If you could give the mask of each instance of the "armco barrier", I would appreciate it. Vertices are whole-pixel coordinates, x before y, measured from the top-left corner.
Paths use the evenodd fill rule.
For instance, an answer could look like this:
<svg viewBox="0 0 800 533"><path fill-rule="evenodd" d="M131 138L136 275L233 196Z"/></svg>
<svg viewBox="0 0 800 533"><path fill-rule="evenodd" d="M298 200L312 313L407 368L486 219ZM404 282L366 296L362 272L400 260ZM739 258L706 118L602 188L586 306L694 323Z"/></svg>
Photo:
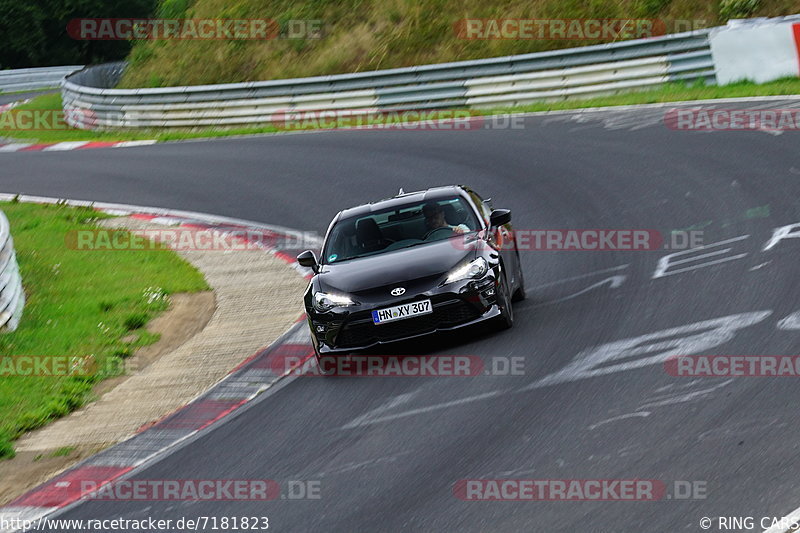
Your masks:
<svg viewBox="0 0 800 533"><path fill-rule="evenodd" d="M281 119L286 112L333 111L340 113L373 113L379 110L415 110L469 107L480 108L505 107L535 102L599 96L655 87L669 81L716 83L708 39L708 29L681 34L530 54L348 74L294 79L198 86L130 89L114 89L126 67L124 63L105 64L84 69L67 77L62 84L63 103L67 122L82 129L165 127L230 126L266 123Z"/></svg>
<svg viewBox="0 0 800 533"><path fill-rule="evenodd" d="M19 323L25 301L23 287L13 246L13 240L10 233L10 226L5 214L0 211L0 333L12 331L16 329Z"/></svg>
<svg viewBox="0 0 800 533"><path fill-rule="evenodd" d="M0 70L0 93L4 93L20 91L37 90L60 87L61 83L65 76L83 68L83 66L77 65L72 66L64 66L37 68L32 68L9 70Z"/></svg>

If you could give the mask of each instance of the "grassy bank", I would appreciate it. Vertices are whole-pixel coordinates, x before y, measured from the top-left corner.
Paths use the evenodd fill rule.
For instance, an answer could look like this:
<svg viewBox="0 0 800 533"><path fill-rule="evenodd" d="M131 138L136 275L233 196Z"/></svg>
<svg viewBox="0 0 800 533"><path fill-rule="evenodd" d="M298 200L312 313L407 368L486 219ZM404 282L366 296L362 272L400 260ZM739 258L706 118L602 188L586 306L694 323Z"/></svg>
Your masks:
<svg viewBox="0 0 800 533"><path fill-rule="evenodd" d="M800 95L800 79L792 78L761 84L744 82L723 86L668 84L656 89L590 99L535 103L517 107L504 107L469 111L473 115L481 115L562 110L638 104L665 103L692 100L763 96ZM316 123L312 120L306 121L291 121L288 128L280 121L274 124L225 129L200 128L190 129L115 131L92 132L68 128L52 131L10 130L1 128L3 121L0 114L0 137L35 142L52 142L89 140L102 141L115 141L145 139L154 139L160 141L169 141L198 138L208 138L280 132L299 129L328 129L347 126L348 122L332 123ZM59 109L61 105L60 96L56 94L41 96L17 109ZM388 117L386 122L394 122L393 117Z"/></svg>
<svg viewBox="0 0 800 533"><path fill-rule="evenodd" d="M25 432L37 428L78 408L90 398L93 384L119 373L121 362L137 348L157 341L156 337L143 329L146 323L169 306L169 294L207 290L207 285L201 274L171 251L136 252L132 251L80 251L67 249L65 238L71 231L96 227L91 220L103 216L90 209L16 203L0 203L10 222L27 301L19 330L0 336L0 357L10 361L16 356L92 356L99 370L82 376L36 376L0 375L0 458L13 456L13 440Z"/></svg>
<svg viewBox="0 0 800 533"><path fill-rule="evenodd" d="M463 39L457 34L456 25L464 19L658 19L667 33L722 24L730 18L788 15L797 12L797 3L790 0L722 0L711 2L697 2L689 0L624 0L587 2L582 0L531 0L524 2L512 0L383 0L321 0L313 2L290 0L161 0L158 16L172 18L272 19L280 26L283 37L265 40L145 40L135 43L129 57L130 65L122 82L123 87L146 87L265 80L353 72L526 53L609 42L611 38L599 40L565 39ZM321 21L322 29L320 38L289 38L289 21Z"/></svg>

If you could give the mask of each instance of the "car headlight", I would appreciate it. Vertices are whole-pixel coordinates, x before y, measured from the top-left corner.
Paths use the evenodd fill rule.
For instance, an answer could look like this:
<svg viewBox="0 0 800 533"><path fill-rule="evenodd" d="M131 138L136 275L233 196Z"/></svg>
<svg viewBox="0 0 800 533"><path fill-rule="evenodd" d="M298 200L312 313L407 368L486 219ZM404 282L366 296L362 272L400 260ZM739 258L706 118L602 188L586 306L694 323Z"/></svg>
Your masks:
<svg viewBox="0 0 800 533"><path fill-rule="evenodd" d="M460 265L452 270L448 275L444 283L447 284L466 279L477 279L483 277L488 271L488 263L483 257L479 257L474 260Z"/></svg>
<svg viewBox="0 0 800 533"><path fill-rule="evenodd" d="M320 292L316 292L313 296L313 307L318 311L325 312L335 307L342 307L355 305L358 303L345 295Z"/></svg>

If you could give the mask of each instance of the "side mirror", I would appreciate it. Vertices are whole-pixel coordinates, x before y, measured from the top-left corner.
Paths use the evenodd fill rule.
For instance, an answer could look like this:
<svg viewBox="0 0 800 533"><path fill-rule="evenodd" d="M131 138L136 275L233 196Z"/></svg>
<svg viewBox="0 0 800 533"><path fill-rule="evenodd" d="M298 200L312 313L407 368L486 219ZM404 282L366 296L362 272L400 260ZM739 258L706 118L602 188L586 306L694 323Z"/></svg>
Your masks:
<svg viewBox="0 0 800 533"><path fill-rule="evenodd" d="M490 223L491 227L498 227L510 223L511 219L511 211L507 209L496 209L491 212L490 219Z"/></svg>
<svg viewBox="0 0 800 533"><path fill-rule="evenodd" d="M301 252L296 258L299 265L306 267L310 267L314 273L318 273L319 267L317 259L313 251L308 250Z"/></svg>

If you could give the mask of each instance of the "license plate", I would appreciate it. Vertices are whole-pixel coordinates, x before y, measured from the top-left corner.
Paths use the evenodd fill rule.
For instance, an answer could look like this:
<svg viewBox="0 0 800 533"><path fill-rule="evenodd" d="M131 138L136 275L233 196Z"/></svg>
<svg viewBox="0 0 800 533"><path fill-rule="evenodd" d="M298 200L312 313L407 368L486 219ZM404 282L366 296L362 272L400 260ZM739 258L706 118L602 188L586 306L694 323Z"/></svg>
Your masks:
<svg viewBox="0 0 800 533"><path fill-rule="evenodd" d="M432 307L430 300L425 300L372 311L373 322L376 324L381 324L394 321L431 313Z"/></svg>

